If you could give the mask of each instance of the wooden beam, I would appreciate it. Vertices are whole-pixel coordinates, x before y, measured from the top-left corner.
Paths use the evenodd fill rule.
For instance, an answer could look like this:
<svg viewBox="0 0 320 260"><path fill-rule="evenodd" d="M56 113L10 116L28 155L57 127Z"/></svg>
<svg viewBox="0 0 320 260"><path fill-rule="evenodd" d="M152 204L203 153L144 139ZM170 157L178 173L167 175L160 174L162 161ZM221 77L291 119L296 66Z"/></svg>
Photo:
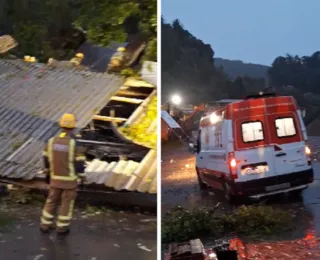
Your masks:
<svg viewBox="0 0 320 260"><path fill-rule="evenodd" d="M98 120L108 122L116 122L121 123L119 122L124 122L128 119L124 118L116 117L104 116L98 115L94 115L93 118L93 120Z"/></svg>
<svg viewBox="0 0 320 260"><path fill-rule="evenodd" d="M118 96L115 96L111 97L111 100L115 101L126 102L124 103L139 104L141 103L145 100L141 99L131 98Z"/></svg>
<svg viewBox="0 0 320 260"><path fill-rule="evenodd" d="M124 86L131 87L139 87L137 88L141 87L150 88L155 88L155 86L142 80L137 80L133 78L128 78L124 84Z"/></svg>

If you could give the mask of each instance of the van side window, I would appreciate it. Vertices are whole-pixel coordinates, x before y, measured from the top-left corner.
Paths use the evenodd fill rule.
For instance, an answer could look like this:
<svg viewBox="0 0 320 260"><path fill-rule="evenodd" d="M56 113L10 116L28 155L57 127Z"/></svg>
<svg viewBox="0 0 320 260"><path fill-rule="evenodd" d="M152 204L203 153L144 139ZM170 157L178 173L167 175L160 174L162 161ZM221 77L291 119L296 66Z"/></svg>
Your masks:
<svg viewBox="0 0 320 260"><path fill-rule="evenodd" d="M241 124L242 136L243 142L246 143L260 141L264 140L264 135L262 122L260 121L253 121L251 122L246 122Z"/></svg>
<svg viewBox="0 0 320 260"><path fill-rule="evenodd" d="M296 135L296 129L294 121L295 120L291 117L287 117L285 118L279 118L275 120L275 124L277 136L280 138L285 137L291 137Z"/></svg>

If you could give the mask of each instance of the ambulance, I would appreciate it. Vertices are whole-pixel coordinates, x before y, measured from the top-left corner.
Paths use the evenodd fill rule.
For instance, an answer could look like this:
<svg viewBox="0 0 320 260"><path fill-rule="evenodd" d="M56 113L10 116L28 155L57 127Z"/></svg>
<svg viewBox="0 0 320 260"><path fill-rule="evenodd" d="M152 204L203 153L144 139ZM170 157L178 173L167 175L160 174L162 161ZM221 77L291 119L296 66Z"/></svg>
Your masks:
<svg viewBox="0 0 320 260"><path fill-rule="evenodd" d="M280 193L293 193L300 194L314 179L310 155L311 151L307 144L307 134L302 115L294 98L290 96L278 96L274 94L262 94L251 96L239 101L231 103L207 115L201 119L196 143L189 146L196 155L196 171L201 189L211 188L223 191L227 200L231 201L241 197L257 199L267 196Z"/></svg>

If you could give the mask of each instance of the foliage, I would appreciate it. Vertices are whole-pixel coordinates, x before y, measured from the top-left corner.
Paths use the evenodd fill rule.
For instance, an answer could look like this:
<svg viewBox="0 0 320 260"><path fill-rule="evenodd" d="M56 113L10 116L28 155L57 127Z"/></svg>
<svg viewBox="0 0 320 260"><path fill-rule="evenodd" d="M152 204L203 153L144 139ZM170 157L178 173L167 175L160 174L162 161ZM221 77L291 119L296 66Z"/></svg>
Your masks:
<svg viewBox="0 0 320 260"><path fill-rule="evenodd" d="M269 67L264 65L248 63L245 63L239 60L231 60L220 58L215 58L214 61L215 66L219 68L219 67L223 67L224 72L230 77L232 78L241 77L245 76L253 78L266 78Z"/></svg>
<svg viewBox="0 0 320 260"><path fill-rule="evenodd" d="M307 109L307 115L306 122L308 122L316 116L320 116L320 107L319 103L320 99L320 88L318 87L320 80L320 52L318 51L309 56L304 56L302 57L289 55L277 57L272 64L272 67L268 70L271 85L275 87L280 94L292 95L296 98L299 104Z"/></svg>
<svg viewBox="0 0 320 260"><path fill-rule="evenodd" d="M157 135L155 130L150 128L156 127L157 113L157 96L153 96L150 101L146 109L145 114L131 125L125 125L119 129L124 135L127 138L138 144L151 148L155 149L157 142Z"/></svg>
<svg viewBox="0 0 320 260"><path fill-rule="evenodd" d="M157 0L124 0L116 1L94 0L84 0L81 9L81 14L74 24L82 30L86 31L88 40L103 46L108 46L113 42L124 42L128 41L128 34L135 34L140 33L151 43L148 45L147 56L156 61L156 48L154 48L154 43L156 38L157 16Z"/></svg>
<svg viewBox="0 0 320 260"><path fill-rule="evenodd" d="M155 45L157 21L157 0L121 0L117 1L103 0L71 0L67 1L59 0L30 0L32 1L18 0L12 1L6 0L3 5L4 9L0 18L0 31L11 35L20 43L12 53L21 58L25 55L29 55L37 57L41 62L46 61L50 57L58 59L70 59L74 54L86 37L91 41L99 45L106 46L113 42L126 42L129 34L141 33L149 44L146 56L151 59L156 58L156 50Z"/></svg>
<svg viewBox="0 0 320 260"><path fill-rule="evenodd" d="M69 58L73 53L74 47L78 47L77 44L72 44L72 37L75 32L72 26L72 22L77 13L75 12L76 8L74 8L75 1L55 1L51 0L45 1L36 0L30 1L17 0L15 1L8 1L4 12L6 19L2 26L6 33L12 34L13 36L19 43L18 47L12 52L19 57L23 57L23 55L29 55L37 57L41 61L47 61L48 57L63 58Z"/></svg>
<svg viewBox="0 0 320 260"><path fill-rule="evenodd" d="M122 70L121 71L120 75L126 77L136 77L140 74L139 73L131 68L127 68Z"/></svg>
<svg viewBox="0 0 320 260"><path fill-rule="evenodd" d="M180 242L200 237L213 238L218 238L222 236L227 236L231 234L251 236L277 234L288 230L292 224L292 216L288 213L280 209L275 209L269 206L242 206L234 210L231 214L215 216L213 211L203 208L198 208L191 211L185 209L181 207L177 207L167 213L162 219L162 237L163 243Z"/></svg>

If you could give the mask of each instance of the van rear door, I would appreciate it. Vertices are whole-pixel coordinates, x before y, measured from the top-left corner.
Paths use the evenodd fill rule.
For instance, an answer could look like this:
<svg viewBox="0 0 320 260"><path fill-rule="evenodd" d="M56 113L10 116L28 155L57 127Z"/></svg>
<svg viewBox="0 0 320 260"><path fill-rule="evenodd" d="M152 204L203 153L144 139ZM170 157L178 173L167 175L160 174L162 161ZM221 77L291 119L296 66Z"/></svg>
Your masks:
<svg viewBox="0 0 320 260"><path fill-rule="evenodd" d="M310 167L308 164L308 159L305 153L305 144L297 114L296 112L285 112L287 113L268 114L268 120L270 128L271 140L274 148L275 174L278 175L293 173L303 171L309 169Z"/></svg>
<svg viewBox="0 0 320 260"><path fill-rule="evenodd" d="M262 178L274 176L274 148L270 144L270 137L268 133L268 128L265 115L251 115L250 117L240 118L235 120L233 132L234 132L235 148L235 157L237 161L237 165L238 181L243 181L256 180Z"/></svg>

